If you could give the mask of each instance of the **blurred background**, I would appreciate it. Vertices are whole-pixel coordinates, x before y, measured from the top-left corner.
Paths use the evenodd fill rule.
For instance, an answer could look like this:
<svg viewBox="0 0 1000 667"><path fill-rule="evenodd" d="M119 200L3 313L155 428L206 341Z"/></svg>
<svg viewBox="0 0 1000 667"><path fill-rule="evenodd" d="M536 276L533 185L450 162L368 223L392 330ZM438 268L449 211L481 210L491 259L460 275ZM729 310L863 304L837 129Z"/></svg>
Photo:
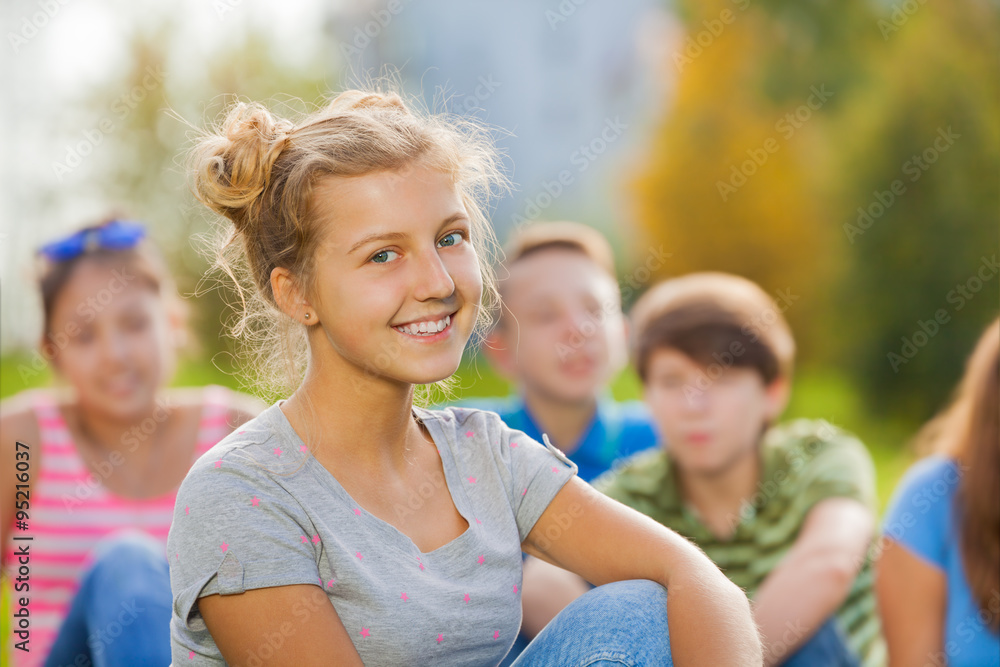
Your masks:
<svg viewBox="0 0 1000 667"><path fill-rule="evenodd" d="M674 0L504 0L326 0L178 0L168 3L115 0L8 0L3 3L3 173L0 203L0 398L52 381L36 350L42 316L30 259L40 243L116 211L147 221L169 260L190 303L200 344L185 360L173 384L241 384L239 360L223 330L227 289L201 280L210 262L197 251L212 223L187 190L182 159L193 130L214 120L231 96L268 101L278 113L307 110L327 95L390 68L432 109L476 116L494 128L516 188L492 212L501 242L518 225L536 220L575 219L605 231L617 251L626 308L655 280L696 270L723 270L748 276L776 296L797 336L799 351L790 416L822 417L856 432L873 450L882 505L913 454L907 440L947 399L979 334L998 311L1000 148L1000 7L992 0ZM460 396L505 394L511 389L471 352L461 368ZM637 378L628 370L614 384L617 398L638 397ZM665 254L670 259L655 273L644 263Z"/></svg>

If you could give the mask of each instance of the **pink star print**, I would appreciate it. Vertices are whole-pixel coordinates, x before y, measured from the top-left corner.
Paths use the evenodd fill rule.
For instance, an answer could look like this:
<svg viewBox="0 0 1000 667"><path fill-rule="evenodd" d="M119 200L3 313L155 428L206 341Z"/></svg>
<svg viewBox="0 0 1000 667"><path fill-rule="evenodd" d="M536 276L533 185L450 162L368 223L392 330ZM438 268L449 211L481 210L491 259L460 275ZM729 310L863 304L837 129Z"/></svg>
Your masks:
<svg viewBox="0 0 1000 667"><path fill-rule="evenodd" d="M307 541L307 539L305 535L300 536L302 543L306 543Z"/></svg>
<svg viewBox="0 0 1000 667"><path fill-rule="evenodd" d="M188 515L189 515L189 506L185 506L185 514Z"/></svg>
<svg viewBox="0 0 1000 667"><path fill-rule="evenodd" d="M224 553L227 550L229 545L227 543L223 542L220 547Z"/></svg>
<svg viewBox="0 0 1000 667"><path fill-rule="evenodd" d="M362 559L363 557L361 553L360 552L356 552L356 554L357 558Z"/></svg>
<svg viewBox="0 0 1000 667"><path fill-rule="evenodd" d="M467 603L470 602L470 598L469 594L465 594L463 600L463 601Z"/></svg>
<svg viewBox="0 0 1000 667"><path fill-rule="evenodd" d="M437 642L440 644L443 640L443 634L439 634L437 638Z"/></svg>
<svg viewBox="0 0 1000 667"><path fill-rule="evenodd" d="M354 511L355 514L359 516L361 515L361 511L359 508L355 508Z"/></svg>
<svg viewBox="0 0 1000 667"><path fill-rule="evenodd" d="M524 496L526 494L527 488L525 488L522 492L522 496Z"/></svg>
<svg viewBox="0 0 1000 667"><path fill-rule="evenodd" d="M242 430L238 432L238 434L242 434L246 432L243 430Z"/></svg>
<svg viewBox="0 0 1000 667"><path fill-rule="evenodd" d="M421 561L419 564L419 568L420 570L424 570L425 568L423 563Z"/></svg>
<svg viewBox="0 0 1000 667"><path fill-rule="evenodd" d="M252 502L253 507L254 506L258 506L260 501L255 495L252 501Z"/></svg>
<svg viewBox="0 0 1000 667"><path fill-rule="evenodd" d="M465 433L466 437L472 437L474 436L474 432L470 430Z"/></svg>
<svg viewBox="0 0 1000 667"><path fill-rule="evenodd" d="M329 586L327 587L334 585L332 584L336 583L336 579L332 579L328 581L326 585Z"/></svg>
<svg viewBox="0 0 1000 667"><path fill-rule="evenodd" d="M513 587L513 591L515 594L518 593L518 586L515 584Z"/></svg>
<svg viewBox="0 0 1000 667"><path fill-rule="evenodd" d="M361 633L360 633L362 637L369 637L370 635L369 629L365 628L362 628Z"/></svg>
<svg viewBox="0 0 1000 667"><path fill-rule="evenodd" d="M495 631L493 637L495 640L499 638L500 634L499 631Z"/></svg>
<svg viewBox="0 0 1000 667"><path fill-rule="evenodd" d="M220 468L222 463L222 460L220 459L215 462L215 466L216 468Z"/></svg>
<svg viewBox="0 0 1000 667"><path fill-rule="evenodd" d="M317 543L320 542L320 538L317 533L316 535L313 536L312 541L313 543Z"/></svg>
<svg viewBox="0 0 1000 667"><path fill-rule="evenodd" d="M485 555L480 555L478 559L478 563L481 564L483 564L485 559L484 556Z"/></svg>
<svg viewBox="0 0 1000 667"><path fill-rule="evenodd" d="M558 468L554 466L552 468L553 473L554 472L558 472Z"/></svg>
<svg viewBox="0 0 1000 667"><path fill-rule="evenodd" d="M518 446L518 443L514 442L511 442L510 445L510 447L515 448Z"/></svg>
<svg viewBox="0 0 1000 667"><path fill-rule="evenodd" d="M282 454L282 450L279 448L275 448L273 451L276 456L280 456Z"/></svg>
<svg viewBox="0 0 1000 667"><path fill-rule="evenodd" d="M301 447L300 445L299 451L306 452L304 451L308 451L308 447L306 445L302 445Z"/></svg>
<svg viewBox="0 0 1000 667"><path fill-rule="evenodd" d="M401 599L404 601L410 600L409 599L406 593L404 591L401 595Z"/></svg>
<svg viewBox="0 0 1000 667"><path fill-rule="evenodd" d="M468 477L468 481L471 483L476 483L477 479L478 478L472 477Z"/></svg>
<svg viewBox="0 0 1000 667"><path fill-rule="evenodd" d="M193 659L195 654L195 652L194 651L190 651L189 654L189 659Z"/></svg>
<svg viewBox="0 0 1000 667"><path fill-rule="evenodd" d="M480 521L477 517L476 520L477 524L482 524L481 519Z"/></svg>

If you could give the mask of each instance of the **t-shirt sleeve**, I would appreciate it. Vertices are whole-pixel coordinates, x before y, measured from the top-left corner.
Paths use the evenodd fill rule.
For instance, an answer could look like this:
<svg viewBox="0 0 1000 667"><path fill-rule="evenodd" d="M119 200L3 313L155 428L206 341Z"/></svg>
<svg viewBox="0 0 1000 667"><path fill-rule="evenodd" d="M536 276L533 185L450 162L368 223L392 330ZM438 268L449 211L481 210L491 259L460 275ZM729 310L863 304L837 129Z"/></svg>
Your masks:
<svg viewBox="0 0 1000 667"><path fill-rule="evenodd" d="M577 465L551 443L545 433L541 444L520 430L510 428L494 412L479 412L487 423L491 443L497 443L494 451L522 543L558 491L579 471Z"/></svg>
<svg viewBox="0 0 1000 667"><path fill-rule="evenodd" d="M858 439L827 424L820 428L816 435L804 439L801 448L788 455L792 470L799 468L797 473L792 473L797 481L792 491L796 512L803 516L822 500L834 497L845 497L857 500L874 512L877 511L874 464L866 448Z"/></svg>
<svg viewBox="0 0 1000 667"><path fill-rule="evenodd" d="M951 502L958 477L957 469L952 462L941 457L932 457L916 463L903 477L892 496L883 521L883 535L890 537L923 559L942 569L946 569L947 548L946 543L949 534Z"/></svg>
<svg viewBox="0 0 1000 667"><path fill-rule="evenodd" d="M319 536L302 507L246 450L236 449L215 460L205 456L195 464L179 487L168 542L174 621L193 633L206 630L196 606L198 598L213 594L232 595L259 588L306 583L319 583Z"/></svg>

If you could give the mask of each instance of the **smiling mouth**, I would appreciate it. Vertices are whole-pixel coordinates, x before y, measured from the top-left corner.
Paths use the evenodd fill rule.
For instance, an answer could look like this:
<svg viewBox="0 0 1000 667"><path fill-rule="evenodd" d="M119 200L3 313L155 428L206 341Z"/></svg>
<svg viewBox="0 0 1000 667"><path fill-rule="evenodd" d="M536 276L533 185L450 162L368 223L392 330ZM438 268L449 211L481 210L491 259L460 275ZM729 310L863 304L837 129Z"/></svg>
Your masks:
<svg viewBox="0 0 1000 667"><path fill-rule="evenodd" d="M431 337L439 334L449 329L452 323L454 312L440 319L408 323L404 325L394 326L392 328L401 333L416 337Z"/></svg>

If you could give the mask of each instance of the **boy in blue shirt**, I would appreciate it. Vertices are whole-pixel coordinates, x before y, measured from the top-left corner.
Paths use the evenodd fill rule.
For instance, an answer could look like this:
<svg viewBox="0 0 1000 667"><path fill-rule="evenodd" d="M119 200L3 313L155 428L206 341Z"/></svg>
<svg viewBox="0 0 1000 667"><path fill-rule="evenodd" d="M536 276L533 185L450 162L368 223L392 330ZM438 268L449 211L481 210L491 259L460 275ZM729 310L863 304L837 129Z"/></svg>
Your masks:
<svg viewBox="0 0 1000 667"><path fill-rule="evenodd" d="M483 351L500 374L516 385L518 394L504 399L476 399L462 405L496 411L507 425L541 442L543 433L578 466L578 476L588 482L612 468L617 461L658 444L658 433L643 401L617 402L612 397L608 385L627 362L627 322L623 314L612 249L602 234L580 223L565 221L533 224L516 231L505 246L505 260L499 274L502 309L498 322L483 345ZM508 665L551 618L549 579L534 576L546 565L528 557L524 564L522 633L502 664Z"/></svg>
<svg viewBox="0 0 1000 667"><path fill-rule="evenodd" d="M641 401L615 403L607 386L627 363L626 330L611 247L598 231L578 223L565 221L534 224L516 231L506 246L499 287L503 304L499 319L482 349L498 372L517 386L517 395L502 399L476 399L462 404L498 412L506 424L541 442L543 433L579 467L579 476L588 482L612 467L615 461L657 444L657 433L647 409Z"/></svg>

